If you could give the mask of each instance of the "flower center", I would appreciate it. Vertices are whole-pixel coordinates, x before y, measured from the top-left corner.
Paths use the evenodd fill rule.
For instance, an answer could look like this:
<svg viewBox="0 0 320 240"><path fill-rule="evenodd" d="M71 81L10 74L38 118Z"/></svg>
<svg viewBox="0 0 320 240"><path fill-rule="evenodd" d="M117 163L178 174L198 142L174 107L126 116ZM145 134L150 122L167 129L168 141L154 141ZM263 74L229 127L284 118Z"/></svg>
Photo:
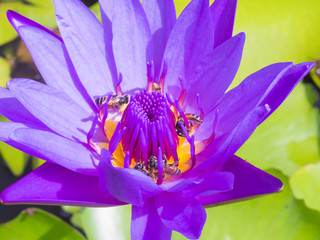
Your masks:
<svg viewBox="0 0 320 240"><path fill-rule="evenodd" d="M159 84L155 82L153 74L153 63L147 64L148 74L148 84L146 90L142 90L132 95L124 95L120 86L122 79L121 73L119 76L119 83L116 87L116 95L103 96L96 99L96 103L99 111L94 120L91 128L87 135L88 144L99 154L103 148L108 149L111 154L111 160L114 167L121 167L134 169L142 172L157 181L157 184L161 184L164 178L170 181L170 176L176 177L185 172L190 170L195 166L196 160L196 155L204 149L204 147L212 141L214 137L214 133L206 140L199 142L195 142L195 138L193 134L201 124L204 114L200 105L199 96L197 98L200 115L189 113L185 113L181 106L183 106L186 95L186 91L180 79L182 89L179 98L172 100L169 94L163 95L163 89L166 72L165 66L159 80ZM95 130L97 125L99 125L99 119L102 124L102 128L107 139L105 142L94 141Z"/></svg>
<svg viewBox="0 0 320 240"><path fill-rule="evenodd" d="M166 98L159 92L155 92L140 91L130 98L130 102L123 114L121 121L121 128L127 127L121 139L123 150L129 153L129 159L141 164L147 167L151 158L158 155L158 151L160 150L163 156L163 160L173 158L175 162L178 162L177 147L179 144L179 140L175 126L176 123L175 116L169 107Z"/></svg>

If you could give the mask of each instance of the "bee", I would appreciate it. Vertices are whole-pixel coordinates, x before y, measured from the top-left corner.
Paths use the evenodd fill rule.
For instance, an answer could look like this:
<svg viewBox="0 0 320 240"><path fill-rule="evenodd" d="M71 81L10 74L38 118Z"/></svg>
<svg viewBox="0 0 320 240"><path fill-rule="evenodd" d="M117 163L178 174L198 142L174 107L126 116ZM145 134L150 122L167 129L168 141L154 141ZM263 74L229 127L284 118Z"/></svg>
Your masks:
<svg viewBox="0 0 320 240"><path fill-rule="evenodd" d="M150 176L150 173L146 168L141 162L137 162L135 166L134 165L134 169L138 170L147 175L148 176Z"/></svg>
<svg viewBox="0 0 320 240"><path fill-rule="evenodd" d="M152 155L151 155L148 160L148 165L150 169L151 171L151 169L158 170L158 161L156 157Z"/></svg>
<svg viewBox="0 0 320 240"><path fill-rule="evenodd" d="M180 121L186 129L188 133L188 134L192 131L194 124L194 123L201 124L203 122L201 118L198 116L194 114L187 113L185 115L188 121L189 126L187 129L187 126L182 116L178 116L178 118L175 126L177 134L181 137L185 137L185 136L181 127L179 123Z"/></svg>
<svg viewBox="0 0 320 240"><path fill-rule="evenodd" d="M152 90L156 92L160 92L161 90L161 88L159 84L155 83L153 83L152 86Z"/></svg>
<svg viewBox="0 0 320 240"><path fill-rule="evenodd" d="M194 114L190 114L189 113L185 114L185 115L187 119L188 120L196 123L200 123L201 124L203 122L201 118L198 116Z"/></svg>
<svg viewBox="0 0 320 240"><path fill-rule="evenodd" d="M151 155L148 159L148 164L150 176L151 177L154 179L157 179L158 175L158 160L155 156Z"/></svg>
<svg viewBox="0 0 320 240"><path fill-rule="evenodd" d="M127 104L128 104L129 100L129 96L127 95L113 95L110 99L108 103L108 109L115 109L119 110L122 105ZM96 103L98 106L102 106L107 101L108 97L100 97L96 99Z"/></svg>
<svg viewBox="0 0 320 240"><path fill-rule="evenodd" d="M177 167L178 163L179 162L175 162L171 164L166 164L164 167L164 172L170 176L180 176L181 174L181 170Z"/></svg>
<svg viewBox="0 0 320 240"><path fill-rule="evenodd" d="M175 162L172 164L168 164L167 161L166 157L164 155L163 164L163 169L164 173L170 176L180 176L181 174L181 170L177 167L178 163L179 162ZM154 156L150 156L148 160L148 164L150 173L150 176L154 179L156 179L158 175L158 159Z"/></svg>

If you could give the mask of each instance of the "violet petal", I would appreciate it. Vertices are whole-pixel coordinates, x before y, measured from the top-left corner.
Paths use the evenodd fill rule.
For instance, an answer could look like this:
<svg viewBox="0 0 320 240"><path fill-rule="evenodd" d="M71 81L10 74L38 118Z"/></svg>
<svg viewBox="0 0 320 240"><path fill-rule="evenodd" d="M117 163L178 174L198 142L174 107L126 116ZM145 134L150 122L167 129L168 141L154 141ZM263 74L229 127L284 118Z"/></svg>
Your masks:
<svg viewBox="0 0 320 240"><path fill-rule="evenodd" d="M35 81L27 79L13 79L6 84L10 90L21 103L36 117L52 130L68 138L73 140L75 139L82 142L86 142L86 135L90 129L92 120L88 112L87 112L69 97L60 91Z"/></svg>
<svg viewBox="0 0 320 240"><path fill-rule="evenodd" d="M107 1L103 0L99 0L100 11L101 13L102 20L103 26L108 25L110 24L110 28L112 25L111 21L114 13L114 1L116 0L111 0ZM104 21L107 20L107 22ZM106 16L106 20L105 18Z"/></svg>
<svg viewBox="0 0 320 240"><path fill-rule="evenodd" d="M176 12L174 2L173 0L169 0L165 1L161 0L148 0L141 2L149 22L152 36L152 45L154 48L154 71L155 71L154 75L159 78L160 73L160 69L162 64L162 60L167 41L170 33L176 21Z"/></svg>
<svg viewBox="0 0 320 240"><path fill-rule="evenodd" d="M97 97L114 91L114 86L117 84L112 82L113 78L109 70L106 58L106 51L104 43L104 34L102 25L92 12L79 0L70 0L66 1L54 0L54 5L56 17L60 32L76 71L83 85L93 101Z"/></svg>
<svg viewBox="0 0 320 240"><path fill-rule="evenodd" d="M62 166L76 172L89 175L97 175L97 171L93 163L94 157L89 149L81 144L74 142L49 132L33 129L21 128L16 130L11 134L9 135L9 139L15 143L15 147L31 155L48 161Z"/></svg>
<svg viewBox="0 0 320 240"><path fill-rule="evenodd" d="M158 240L167 240L171 239L172 230L166 227L162 222L158 214L153 197L145 200L142 207L132 206L132 210L131 233L131 238L137 240L147 240L151 239Z"/></svg>
<svg viewBox="0 0 320 240"><path fill-rule="evenodd" d="M183 11L180 15L170 34L164 55L164 60L167 63L168 69L164 86L164 92L170 92L174 98L178 98L180 93L180 88L179 75L184 80L189 77L199 63L212 49L214 39L213 38L213 30L210 10L209 9L209 0L193 0Z"/></svg>
<svg viewBox="0 0 320 240"><path fill-rule="evenodd" d="M214 112L218 111L218 122L215 131L216 138L223 134L230 133L249 112L256 107L265 94L273 88L277 83L293 65L293 63L277 63L268 66L250 75L236 87L225 94L220 100L218 104L204 119L198 130L197 137L200 140L208 138L212 132L212 127Z"/></svg>
<svg viewBox="0 0 320 240"><path fill-rule="evenodd" d="M112 77L114 83L118 83L118 75L114 57L113 52L112 41L113 37L112 30L112 22L111 22L113 14L113 1L115 0L104 1L106 0L99 0L100 11L102 22L104 34L104 38L106 57L106 61L107 59L109 69L111 73Z"/></svg>
<svg viewBox="0 0 320 240"><path fill-rule="evenodd" d="M299 64L298 64L289 69L279 81L262 97L258 105L262 105L267 104L269 105L271 109L270 113L266 116L266 118L273 113L286 98L303 77L315 66L315 63L307 62Z"/></svg>
<svg viewBox="0 0 320 240"><path fill-rule="evenodd" d="M183 196L190 197L201 196L205 196L215 194L220 192L224 192L229 191L233 189L234 181L234 174L230 172L219 172L205 173L197 172L196 174L200 175L203 179L202 181L193 188L189 190L182 192Z"/></svg>
<svg viewBox="0 0 320 240"><path fill-rule="evenodd" d="M268 105L258 107L253 110L238 124L230 134L226 134L214 140L207 148L197 155L197 165L196 170L200 170L209 169L213 170L220 166L234 154L247 140L252 134L256 128L256 127L260 125L265 118L266 115L270 112L270 108L269 109Z"/></svg>
<svg viewBox="0 0 320 240"><path fill-rule="evenodd" d="M25 124L29 124L41 127L42 128L46 128L46 126L31 114L14 96L9 90L4 88L0 88L0 114L7 118L8 119L15 122L20 122Z"/></svg>
<svg viewBox="0 0 320 240"><path fill-rule="evenodd" d="M0 141L2 141L9 144L10 141L10 143L13 142L9 139L9 135L17 129L20 128L27 128L27 126L21 123L7 122L0 122Z"/></svg>
<svg viewBox="0 0 320 240"><path fill-rule="evenodd" d="M210 8L211 12L214 30L214 48L218 46L225 41L232 37L235 16L236 10L237 0L215 0L211 6Z"/></svg>
<svg viewBox="0 0 320 240"><path fill-rule="evenodd" d="M217 125L217 131L216 133L218 137L222 131L224 133L234 129L235 125L241 121L249 112L257 106L260 100L265 94L267 92L275 86L275 85L293 65L292 63L276 63L262 69L243 80L240 85L230 91L221 99L221 103L215 108L219 110L219 121Z"/></svg>
<svg viewBox="0 0 320 240"><path fill-rule="evenodd" d="M164 225L169 228L180 233L186 237L192 239L196 239L200 238L202 229L204 225L206 218L206 212L202 205L194 198L190 198L182 197L177 194L173 193L163 193L158 195L154 198L158 213Z"/></svg>
<svg viewBox="0 0 320 240"><path fill-rule="evenodd" d="M185 84L187 93L186 101L187 109L192 109L192 112L198 112L198 107L196 99L197 94L199 94L200 102L205 114L207 114L210 110L214 108L218 101L224 94L236 75L241 59L245 38L245 33L240 33L222 44L213 50L206 56L204 58L196 68L195 71Z"/></svg>
<svg viewBox="0 0 320 240"><path fill-rule="evenodd" d="M280 180L265 172L255 167L246 161L236 156L232 156L220 169L222 171L228 171L234 173L235 180L233 190L227 192L223 192L209 196L202 196L196 198L204 205L213 205L227 203L233 200L244 200L249 197L272 193L277 192L281 190L283 185Z"/></svg>
<svg viewBox="0 0 320 240"><path fill-rule="evenodd" d="M139 0L118 0L113 2L113 17L112 21L113 43L113 48L115 60L118 72L122 74L123 79L121 87L124 92L136 88L142 88L146 86L146 77L147 73L146 68L146 62L152 60L153 56L153 47L148 45L151 38L150 28L145 13Z"/></svg>
<svg viewBox="0 0 320 240"><path fill-rule="evenodd" d="M6 204L44 204L90 206L94 207L103 206L109 206L122 205L124 204L108 194L100 188L98 177L92 176L88 176L71 171L57 165L49 163L44 163L44 164L14 184L7 188L2 192L0 197L2 202Z"/></svg>
<svg viewBox="0 0 320 240"><path fill-rule="evenodd" d="M183 175L175 181L162 183L161 188L167 192L181 192L181 196L192 197L200 195L204 195L213 194L219 192L232 190L233 186L234 177L232 173L226 172L199 172L193 171Z"/></svg>
<svg viewBox="0 0 320 240"><path fill-rule="evenodd" d="M7 17L9 21L16 31L19 33L18 28L25 25L40 29L44 31L61 41L61 38L57 35L48 29L39 24L40 23L35 22L32 20L23 16L18 13L11 10L8 10L7 13Z"/></svg>
<svg viewBox="0 0 320 240"><path fill-rule="evenodd" d="M109 151L105 149L102 149L101 154L101 159L98 166L98 172L100 180L100 183L103 189L119 200L137 206L142 206L145 199L153 196L161 192L160 188L158 186L151 178L147 176L143 173L135 169L123 168L114 167L111 162L111 156Z"/></svg>
<svg viewBox="0 0 320 240"><path fill-rule="evenodd" d="M88 104L84 99L84 97L80 94L79 89L81 89L81 85L75 72L74 72L68 68L73 68L72 63L66 55L68 54L61 39L53 33L36 23L26 18L19 14L12 11L8 11L8 18L26 45L39 71L47 84L52 87L64 92L75 101L77 102L87 110L91 110Z"/></svg>

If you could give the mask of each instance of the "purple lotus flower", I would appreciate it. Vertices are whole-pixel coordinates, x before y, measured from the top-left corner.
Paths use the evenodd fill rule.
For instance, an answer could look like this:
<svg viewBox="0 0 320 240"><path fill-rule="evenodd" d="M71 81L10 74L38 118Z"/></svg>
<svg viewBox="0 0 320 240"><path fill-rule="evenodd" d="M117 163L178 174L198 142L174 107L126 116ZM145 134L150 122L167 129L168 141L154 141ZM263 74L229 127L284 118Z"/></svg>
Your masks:
<svg viewBox="0 0 320 240"><path fill-rule="evenodd" d="M251 165L234 154L253 132L281 103L304 75L312 69L314 63L275 63L249 76L237 87L225 93L236 73L240 63L245 37L243 33L232 37L236 0L217 0L209 7L209 0L193 0L176 20L173 0L144 0L142 4L137 0L100 1L103 25L79 0L54 1L55 11L62 39L38 24L12 11L8 11L8 18L26 44L46 84L27 79L14 79L7 83L8 89L0 88L0 113L12 121L0 123L0 139L10 145L47 162L1 193L1 199L4 204L30 203L90 206L109 206L132 204L132 217L131 234L134 239L169 239L173 229L188 238L199 238L206 219L205 206L221 204L234 200L279 191L282 187L281 181Z"/></svg>

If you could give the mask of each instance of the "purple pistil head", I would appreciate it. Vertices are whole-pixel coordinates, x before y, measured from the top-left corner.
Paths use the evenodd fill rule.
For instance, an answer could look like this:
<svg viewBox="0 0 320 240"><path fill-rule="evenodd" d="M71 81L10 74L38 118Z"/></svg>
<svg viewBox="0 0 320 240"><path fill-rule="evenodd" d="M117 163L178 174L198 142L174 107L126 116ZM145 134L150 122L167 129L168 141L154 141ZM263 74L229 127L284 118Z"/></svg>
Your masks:
<svg viewBox="0 0 320 240"><path fill-rule="evenodd" d="M158 149L161 149L162 155L168 159L172 156L177 160L177 147L179 143L176 131L175 130L175 117L168 105L167 101L161 92L153 92L141 91L132 96L128 105L121 119L122 124L122 128L126 127L125 133L123 134L122 141L123 150L130 153L130 159L134 159L136 163L141 162L147 165L148 161L148 156L158 156Z"/></svg>

